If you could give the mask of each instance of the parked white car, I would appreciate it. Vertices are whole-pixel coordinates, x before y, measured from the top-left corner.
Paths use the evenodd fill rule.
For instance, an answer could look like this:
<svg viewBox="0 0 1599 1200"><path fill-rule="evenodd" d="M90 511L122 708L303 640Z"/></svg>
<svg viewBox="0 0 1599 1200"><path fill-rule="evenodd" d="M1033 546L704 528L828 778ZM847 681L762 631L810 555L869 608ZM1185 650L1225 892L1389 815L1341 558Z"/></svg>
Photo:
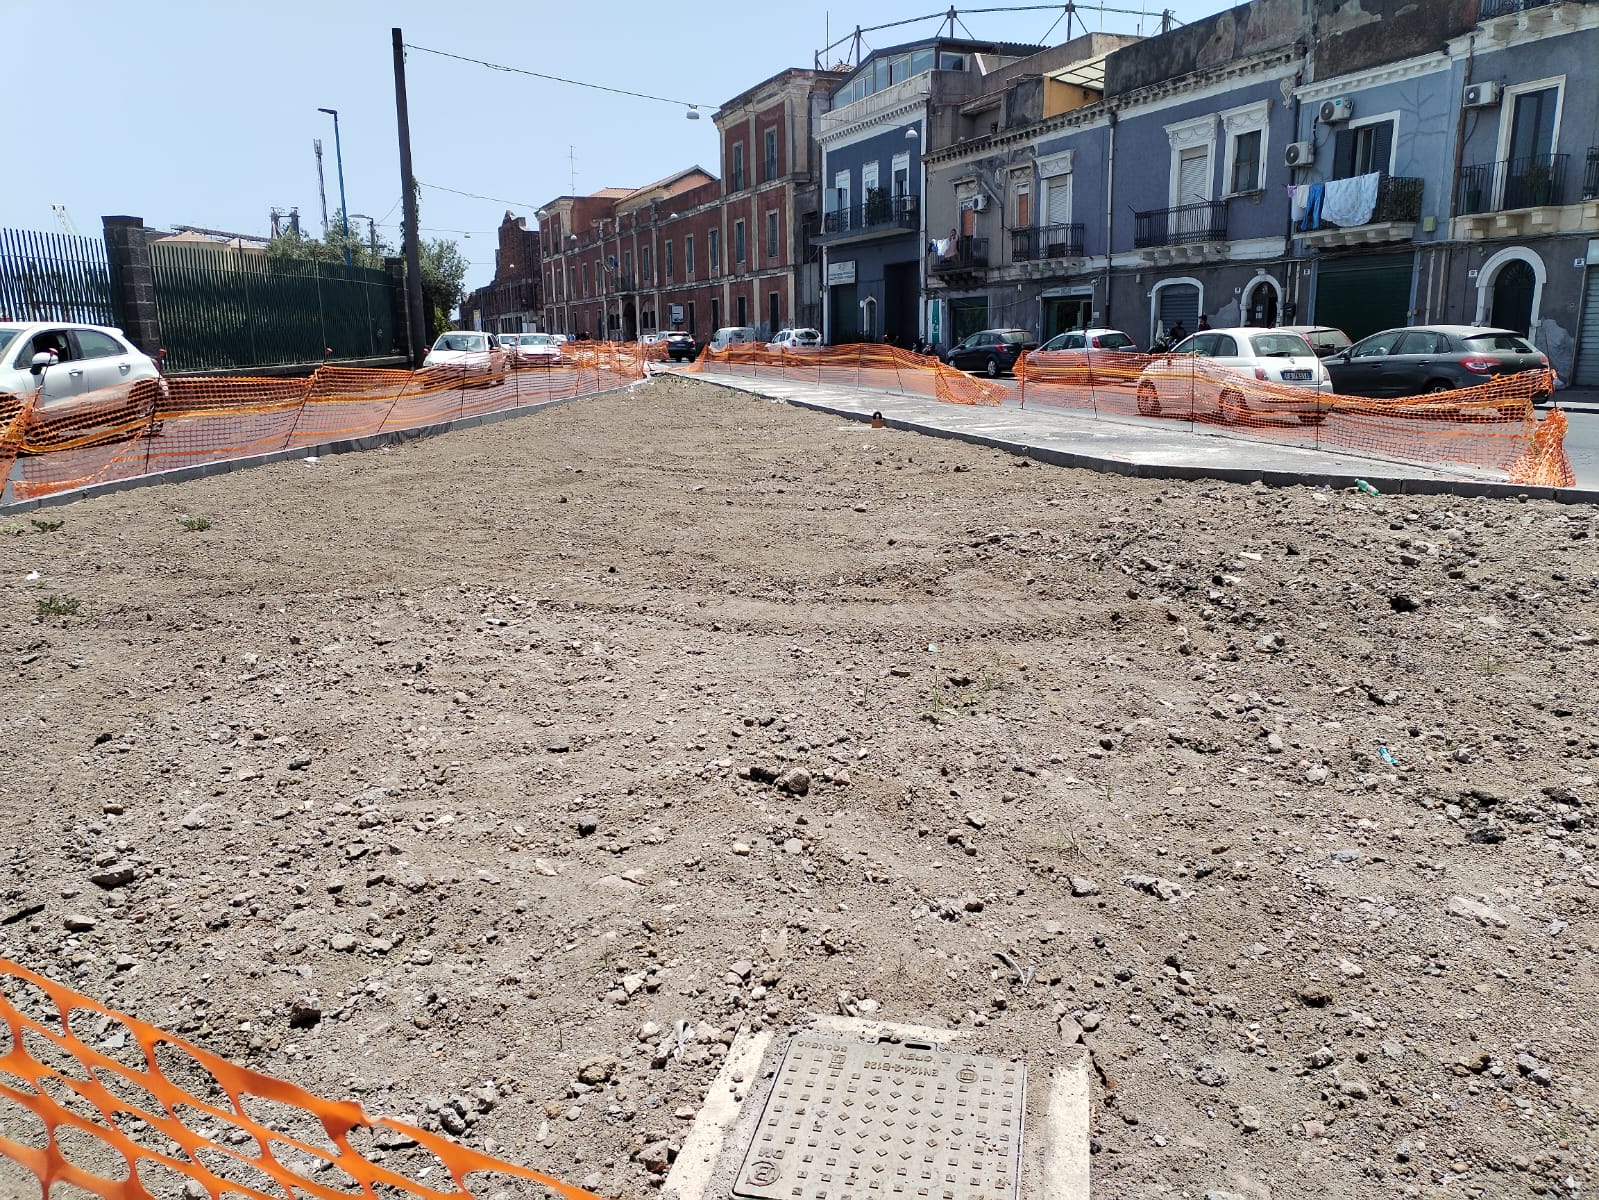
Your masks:
<svg viewBox="0 0 1599 1200"><path fill-rule="evenodd" d="M755 342L757 338L757 333L754 327L746 326L724 327L716 330L709 345L712 350L725 350L729 345Z"/></svg>
<svg viewBox="0 0 1599 1200"><path fill-rule="evenodd" d="M1294 415L1307 424L1321 421L1330 407L1333 390L1330 374L1302 334L1281 329L1227 328L1194 333L1170 351L1153 357L1136 380L1137 411L1144 416L1217 416L1224 420L1241 420L1252 415Z"/></svg>
<svg viewBox="0 0 1599 1200"><path fill-rule="evenodd" d="M156 361L133 346L119 329L87 324L61 323L0 323L0 395L11 394L25 401L38 394L38 417L52 419L51 432L63 439L78 441L98 423L124 428L144 414L151 414L167 389Z"/></svg>
<svg viewBox="0 0 1599 1200"><path fill-rule="evenodd" d="M119 329L85 324L0 323L0 392L29 397L44 382L39 404L45 409L57 410L70 406L73 398L112 387L126 390L139 380L160 378L157 362L130 344ZM32 361L40 353L53 354L53 363L47 368L36 372Z"/></svg>
<svg viewBox="0 0 1599 1200"><path fill-rule="evenodd" d="M479 331L455 330L441 333L423 361L423 367L453 367L462 369L469 374L484 374L491 377L503 374L505 368L507 355L495 335Z"/></svg>
<svg viewBox="0 0 1599 1200"><path fill-rule="evenodd" d="M768 349L779 350L814 349L821 346L822 340L820 332L812 328L781 329L768 344Z"/></svg>
<svg viewBox="0 0 1599 1200"><path fill-rule="evenodd" d="M1087 328L1087 329L1067 331L1056 335L1039 348L1035 353L1062 351L1109 350L1137 352L1138 348L1131 337L1122 331L1105 328Z"/></svg>
<svg viewBox="0 0 1599 1200"><path fill-rule="evenodd" d="M516 335L507 335L503 338L511 355L521 365L544 366L554 365L562 360L560 342L555 335L543 333L523 333Z"/></svg>

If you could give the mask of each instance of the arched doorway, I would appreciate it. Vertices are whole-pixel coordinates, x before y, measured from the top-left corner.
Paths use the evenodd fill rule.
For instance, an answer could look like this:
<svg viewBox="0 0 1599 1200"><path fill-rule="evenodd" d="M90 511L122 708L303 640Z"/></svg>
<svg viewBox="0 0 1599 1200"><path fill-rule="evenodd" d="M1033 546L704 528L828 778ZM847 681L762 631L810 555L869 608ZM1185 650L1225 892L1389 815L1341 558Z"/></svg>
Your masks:
<svg viewBox="0 0 1599 1200"><path fill-rule="evenodd" d="M1242 323L1248 326L1269 328L1277 326L1279 316L1279 290L1276 281L1269 277L1257 277L1249 286L1245 294L1241 317Z"/></svg>
<svg viewBox="0 0 1599 1200"><path fill-rule="evenodd" d="M627 302L623 307L622 320L623 325L622 332L622 340L626 342L632 342L637 339L638 329L638 322L636 306L631 302Z"/></svg>
<svg viewBox="0 0 1599 1200"><path fill-rule="evenodd" d="M861 333L864 341L869 343L877 341L878 336L877 315L877 301L875 297L868 296L862 303L862 310Z"/></svg>
<svg viewBox="0 0 1599 1200"><path fill-rule="evenodd" d="M1530 333L1534 293L1537 281L1532 266L1524 260L1516 259L1506 262L1495 275L1492 285L1491 323L1494 327L1512 330L1525 335Z"/></svg>

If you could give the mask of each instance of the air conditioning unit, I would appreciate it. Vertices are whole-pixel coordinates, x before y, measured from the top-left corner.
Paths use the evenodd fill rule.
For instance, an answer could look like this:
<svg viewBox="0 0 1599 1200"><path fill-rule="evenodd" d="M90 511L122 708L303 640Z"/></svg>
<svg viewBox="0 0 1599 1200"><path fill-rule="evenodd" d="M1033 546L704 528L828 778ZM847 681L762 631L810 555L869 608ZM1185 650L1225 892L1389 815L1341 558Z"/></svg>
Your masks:
<svg viewBox="0 0 1599 1200"><path fill-rule="evenodd" d="M1464 91L1464 108L1477 108L1497 106L1501 102L1502 86L1499 82L1486 82L1467 86Z"/></svg>
<svg viewBox="0 0 1599 1200"><path fill-rule="evenodd" d="M1300 141L1291 143L1285 148L1284 157L1285 165L1290 168L1308 167L1314 164L1315 156L1315 147L1313 141Z"/></svg>
<svg viewBox="0 0 1599 1200"><path fill-rule="evenodd" d="M971 210L978 212L982 212L986 211L989 205L989 198L986 194L980 193L971 198Z"/></svg>
<svg viewBox="0 0 1599 1200"><path fill-rule="evenodd" d="M1352 99L1348 97L1336 97L1323 102L1319 110L1319 119L1322 124L1331 124L1345 122L1351 119L1354 114L1354 105Z"/></svg>

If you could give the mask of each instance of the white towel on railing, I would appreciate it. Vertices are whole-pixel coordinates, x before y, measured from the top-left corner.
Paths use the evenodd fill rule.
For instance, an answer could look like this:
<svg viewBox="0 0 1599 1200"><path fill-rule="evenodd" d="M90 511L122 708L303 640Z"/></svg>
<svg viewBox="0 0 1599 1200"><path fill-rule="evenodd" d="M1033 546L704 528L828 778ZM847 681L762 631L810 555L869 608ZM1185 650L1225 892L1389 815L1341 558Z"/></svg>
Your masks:
<svg viewBox="0 0 1599 1200"><path fill-rule="evenodd" d="M1306 184L1288 186L1288 190L1291 200L1291 218L1297 224L1305 218L1310 192L1310 185Z"/></svg>
<svg viewBox="0 0 1599 1200"><path fill-rule="evenodd" d="M1342 227L1359 226L1370 222L1375 209L1381 173L1370 173L1358 177L1329 181L1325 185L1324 200L1321 213L1323 220Z"/></svg>
<svg viewBox="0 0 1599 1200"><path fill-rule="evenodd" d="M954 252L954 238L947 238L945 239L938 239L933 242L933 248L935 252L939 257L944 258L950 257Z"/></svg>

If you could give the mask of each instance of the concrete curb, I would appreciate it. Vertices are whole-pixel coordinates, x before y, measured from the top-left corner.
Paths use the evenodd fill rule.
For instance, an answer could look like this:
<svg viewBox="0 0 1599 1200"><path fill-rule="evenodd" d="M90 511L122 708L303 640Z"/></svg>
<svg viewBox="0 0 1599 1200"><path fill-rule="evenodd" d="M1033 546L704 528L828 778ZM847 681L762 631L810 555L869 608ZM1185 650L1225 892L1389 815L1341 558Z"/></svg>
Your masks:
<svg viewBox="0 0 1599 1200"><path fill-rule="evenodd" d="M446 433L492 424L624 390L632 383L603 391L541 401L533 404L411 428L283 450L242 458L215 461L91 484L42 497L0 504L0 516L13 515L81 500L159 484L179 483L277 463L375 449Z"/></svg>
<svg viewBox="0 0 1599 1200"><path fill-rule="evenodd" d="M1413 478L1366 472L1359 474L1271 471L1258 468L1136 463L1032 445L1021 442L884 416L885 427L987 447L1053 465L1132 477L1184 481L1211 480L1239 483L1261 482L1273 487L1299 486L1353 488L1357 479L1364 479L1384 493L1398 495L1452 495L1468 498L1513 498L1543 499L1575 504L1599 504L1599 490L1521 485L1488 481ZM855 421L871 421L867 413L796 398L767 397L797 407ZM701 375L703 381L748 395L760 394Z"/></svg>

